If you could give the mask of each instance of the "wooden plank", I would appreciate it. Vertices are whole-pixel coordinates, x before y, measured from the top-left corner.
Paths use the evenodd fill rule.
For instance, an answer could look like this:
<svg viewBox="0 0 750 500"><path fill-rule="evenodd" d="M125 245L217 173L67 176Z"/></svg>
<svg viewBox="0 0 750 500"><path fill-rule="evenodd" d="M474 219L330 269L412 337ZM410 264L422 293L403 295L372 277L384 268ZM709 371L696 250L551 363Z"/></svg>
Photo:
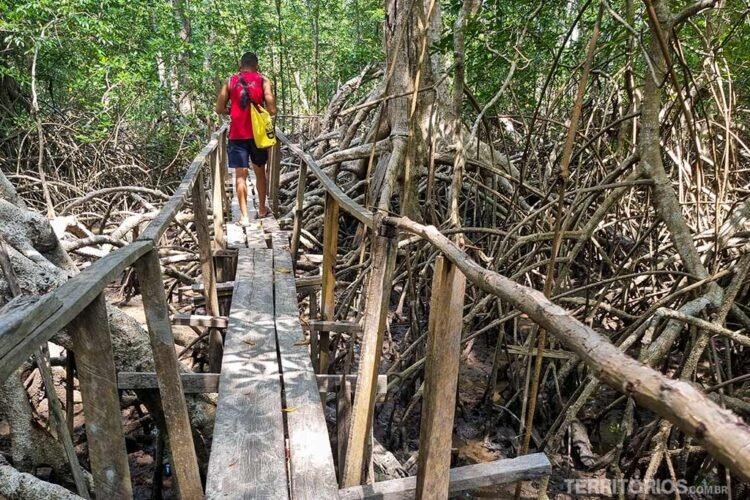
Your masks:
<svg viewBox="0 0 750 500"><path fill-rule="evenodd" d="M226 198L222 167L221 162L225 138L222 133L217 154L213 155L211 164L212 182L212 203L211 203L214 234L213 244L214 249L222 249L226 248L226 238L224 232L224 228L225 218L224 218Z"/></svg>
<svg viewBox="0 0 750 500"><path fill-rule="evenodd" d="M184 393L188 394L195 393L218 393L220 374L210 373L188 373L181 373L181 377ZM118 390L146 390L159 388L155 372L118 372L117 377ZM319 393L337 392L340 388L342 377L338 375L316 375L317 389ZM379 375L377 383L377 396L385 396L387 392L387 385L388 381L386 375ZM356 375L347 375L346 380L352 384L356 384Z"/></svg>
<svg viewBox="0 0 750 500"><path fill-rule="evenodd" d="M36 319L33 330L17 343L0 342L0 380L4 380L26 361L36 351L37 347L47 342L85 309L104 289L121 272L154 246L150 242L134 242L102 258L52 292L51 296L62 302L62 306L44 320Z"/></svg>
<svg viewBox="0 0 750 500"><path fill-rule="evenodd" d="M276 250L280 250L290 252L290 233L287 231L279 230L271 233L272 248Z"/></svg>
<svg viewBox="0 0 750 500"><path fill-rule="evenodd" d="M296 279L296 285L298 289L303 288L316 288L322 286L322 276L314 276L312 277L300 277Z"/></svg>
<svg viewBox="0 0 750 500"><path fill-rule="evenodd" d="M219 379L220 375L216 373L181 373L180 376L184 393L188 394L197 393L217 393L219 386ZM158 389L158 381L155 372L121 372L117 374L118 389L123 390L143 390Z"/></svg>
<svg viewBox="0 0 750 500"><path fill-rule="evenodd" d="M291 496L296 499L337 498L338 488L326 422L314 370L300 323L295 283L290 254L283 250L274 250L275 323L283 377L289 445Z"/></svg>
<svg viewBox="0 0 750 500"><path fill-rule="evenodd" d="M362 333L362 328L360 324L356 322L344 321L333 321L311 320L309 322L309 327L315 330L331 332L356 333Z"/></svg>
<svg viewBox="0 0 750 500"><path fill-rule="evenodd" d="M59 298L50 294L41 297L21 296L12 300L0 310L0 356L23 340L36 328L61 308L63 304Z"/></svg>
<svg viewBox="0 0 750 500"><path fill-rule="evenodd" d="M121 416L119 397L117 390L114 359L105 300L100 293L70 322L67 329L72 339L86 422L86 431L96 498L132 498L133 494Z"/></svg>
<svg viewBox="0 0 750 500"><path fill-rule="evenodd" d="M268 244L267 246L263 230L259 222L251 222L251 224L247 227L245 229L247 240L247 244L248 248L261 249L268 249Z"/></svg>
<svg viewBox="0 0 750 500"><path fill-rule="evenodd" d="M290 148L290 150L302 160L319 180L328 194L330 194L345 211L356 218L365 225L370 228L376 227L372 214L345 194L336 184L336 183L325 174L322 169L309 154L305 152L298 146L292 143L281 131L277 129L277 136L282 143Z"/></svg>
<svg viewBox="0 0 750 500"><path fill-rule="evenodd" d="M448 497L450 464L461 344L461 335L463 323L463 307L466 281L465 276L441 255L436 258L433 279L426 354L424 390L421 418L417 489L417 499L440 499Z"/></svg>
<svg viewBox="0 0 750 500"><path fill-rule="evenodd" d="M369 433L373 420L378 372L396 257L397 244L395 235L374 236L372 257L373 265L366 295L366 303L363 324L363 336L358 369L358 378L355 391L343 478L343 486L355 486L362 483Z"/></svg>
<svg viewBox="0 0 750 500"><path fill-rule="evenodd" d="M181 182L170 199L162 208L157 215L148 225L138 239L140 241L149 241L156 244L169 226L178 212L184 205L196 181L197 177L207 158L216 148L218 144L218 137L219 133L215 132L208 143L195 158L192 162Z"/></svg>
<svg viewBox="0 0 750 500"><path fill-rule="evenodd" d="M449 491L451 495L465 491L511 483L518 481L538 479L551 473L551 464L544 453L537 453L511 459L504 459L491 462L471 465L451 469L449 475ZM350 487L339 491L340 500L382 499L387 500L413 500L416 490L416 477L411 477L378 482L370 485Z"/></svg>
<svg viewBox="0 0 750 500"><path fill-rule="evenodd" d="M299 250L299 245L302 226L302 220L304 199L306 183L307 167L306 163L302 162L299 169L299 173L298 186L296 195L291 245L291 249L293 261L296 263Z"/></svg>
<svg viewBox="0 0 750 500"><path fill-rule="evenodd" d="M244 229L235 222L228 222L227 225L227 236L226 234L227 246L229 248L246 248L246 235Z"/></svg>
<svg viewBox="0 0 750 500"><path fill-rule="evenodd" d="M235 290L226 337L222 372L220 376L220 389L206 487L206 499L258 498L263 499L287 499L288 495L284 440L284 429L281 402L281 388L274 318L272 253L268 250L240 249Z"/></svg>
<svg viewBox="0 0 750 500"><path fill-rule="evenodd" d="M278 214L279 208L279 188L281 164L281 143L277 141L276 145L274 145L270 152L270 156L269 161L271 165L271 177L269 180L269 191L273 194L271 198L271 207L274 214Z"/></svg>
<svg viewBox="0 0 750 500"><path fill-rule="evenodd" d="M62 443L65 454L71 469L75 484L77 493L86 499L90 498L87 485L80 466L70 432L67 425L60 401L58 398L50 365L47 349L41 346L37 351L36 360L43 382L47 396L50 419L55 423L58 438Z"/></svg>
<svg viewBox="0 0 750 500"><path fill-rule="evenodd" d="M179 325L200 327L209 328L226 328L228 323L228 318L224 316L194 315L187 313L179 313L171 316L171 323L174 325Z"/></svg>
<svg viewBox="0 0 750 500"><path fill-rule="evenodd" d="M216 316L220 315L216 278L211 247L207 213L205 207L206 196L203 184L203 175L199 171L192 195L195 230L198 243L202 277L204 288L205 308L209 316ZM216 373L220 372L223 347L223 339L218 329L214 327L209 327L208 351L209 359L209 371ZM215 150L212 154L212 160L215 164L218 154Z"/></svg>
<svg viewBox="0 0 750 500"><path fill-rule="evenodd" d="M338 223L339 205L331 195L327 193L325 200L323 250L321 308L321 320L333 320L335 316L335 272L338 238ZM319 339L319 352L320 362L319 373L323 374L327 373L329 361L329 332L320 332Z"/></svg>
<svg viewBox="0 0 750 500"><path fill-rule="evenodd" d="M234 281L225 281L227 282L216 283L216 287L218 295L231 295L233 292L235 286ZM186 287L180 287L184 289L189 289L193 291L203 293L205 289L203 283L196 283Z"/></svg>
<svg viewBox="0 0 750 500"><path fill-rule="evenodd" d="M169 311L164 290L159 259L154 249L134 264L140 284L145 313L159 386L159 390L174 464L173 468L181 498L201 498L203 494L190 422L180 376L180 368L175 349L174 340L169 319Z"/></svg>

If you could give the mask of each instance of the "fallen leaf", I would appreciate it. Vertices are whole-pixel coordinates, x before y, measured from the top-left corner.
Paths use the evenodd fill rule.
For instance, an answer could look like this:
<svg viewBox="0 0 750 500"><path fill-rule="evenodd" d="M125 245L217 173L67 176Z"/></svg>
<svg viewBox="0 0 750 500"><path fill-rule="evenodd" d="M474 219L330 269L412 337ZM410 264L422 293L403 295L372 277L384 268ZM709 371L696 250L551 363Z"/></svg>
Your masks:
<svg viewBox="0 0 750 500"><path fill-rule="evenodd" d="M287 268L278 268L276 271L280 273L288 274L291 273L291 269Z"/></svg>
<svg viewBox="0 0 750 500"><path fill-rule="evenodd" d="M292 412L297 411L297 407L287 407L289 408L285 408L281 411L288 412Z"/></svg>
<svg viewBox="0 0 750 500"><path fill-rule="evenodd" d="M301 346L310 345L310 340L303 340L301 341L296 342L292 345L297 346Z"/></svg>
<svg viewBox="0 0 750 500"><path fill-rule="evenodd" d="M256 342L249 340L243 340L243 342L251 346L255 346L256 344Z"/></svg>

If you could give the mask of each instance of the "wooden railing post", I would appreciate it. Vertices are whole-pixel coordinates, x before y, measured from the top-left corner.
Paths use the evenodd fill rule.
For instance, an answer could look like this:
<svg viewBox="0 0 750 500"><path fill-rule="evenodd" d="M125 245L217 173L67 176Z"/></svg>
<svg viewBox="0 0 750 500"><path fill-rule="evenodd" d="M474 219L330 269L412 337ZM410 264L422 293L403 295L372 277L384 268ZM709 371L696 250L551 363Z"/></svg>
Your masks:
<svg viewBox="0 0 750 500"><path fill-rule="evenodd" d="M325 201L323 249L321 304L321 319L325 321L334 320L335 312L335 270L337 250L338 226L339 205L331 195L327 192ZM329 331L320 331L319 343L320 373L327 374L329 359Z"/></svg>
<svg viewBox="0 0 750 500"><path fill-rule="evenodd" d="M106 304L103 295L99 295L73 320L69 323L68 328L72 339L86 422L86 431L96 498L132 498L132 489L118 393L115 367Z"/></svg>
<svg viewBox="0 0 750 500"><path fill-rule="evenodd" d="M442 256L438 256L435 263L429 316L423 400L421 418L417 488L417 500L448 498L452 440L460 355L464 297L466 281L465 276L449 261Z"/></svg>
<svg viewBox="0 0 750 500"><path fill-rule="evenodd" d="M138 260L135 266L141 288L144 307L154 358L155 366L170 445L174 462L174 471L181 498L190 499L203 498L203 494L190 422L183 390L171 326L157 250L153 249Z"/></svg>
<svg viewBox="0 0 750 500"><path fill-rule="evenodd" d="M292 262L296 264L299 248L299 244L302 225L302 218L304 198L306 184L307 168L307 164L302 161L300 166L295 206L293 227L291 245Z"/></svg>
<svg viewBox="0 0 750 500"><path fill-rule="evenodd" d="M377 377L392 286L392 280L396 262L397 236L393 228L381 225L377 218L375 226L382 233L372 236L372 255L373 263L369 282L366 293L366 305L363 320L363 334L355 393L352 410L345 464L338 464L344 468L342 487L355 486L362 483L365 461L373 420L375 400L377 395Z"/></svg>
<svg viewBox="0 0 750 500"><path fill-rule="evenodd" d="M198 175L193 189L192 196L195 229L198 242L205 301L207 314L214 316L220 315L215 271L210 241L205 204L206 198L202 170ZM218 328L209 328L209 370L214 373L220 373L223 348L222 336ZM213 156L218 157L218 151Z"/></svg>
<svg viewBox="0 0 750 500"><path fill-rule="evenodd" d="M279 141L272 147L270 159L272 168L270 180L269 180L271 196L271 205L272 211L277 215L279 211L279 188L280 180L281 158L281 145Z"/></svg>
<svg viewBox="0 0 750 500"><path fill-rule="evenodd" d="M223 144L223 134L221 134L219 140L219 144L216 151L211 155L210 159L212 174L212 201L211 205L213 214L214 242L214 249L221 250L226 248L226 242L224 232L225 198L225 194L224 175L221 163Z"/></svg>

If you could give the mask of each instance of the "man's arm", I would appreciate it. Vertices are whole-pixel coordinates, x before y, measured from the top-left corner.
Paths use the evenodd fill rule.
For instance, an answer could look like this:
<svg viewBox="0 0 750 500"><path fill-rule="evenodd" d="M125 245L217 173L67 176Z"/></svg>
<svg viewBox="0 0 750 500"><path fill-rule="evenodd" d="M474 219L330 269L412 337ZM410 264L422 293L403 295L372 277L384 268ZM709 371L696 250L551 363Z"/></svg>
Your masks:
<svg viewBox="0 0 750 500"><path fill-rule="evenodd" d="M229 109L227 105L229 98L229 88L227 82L225 82L220 91L217 97L215 110L217 114L229 115Z"/></svg>
<svg viewBox="0 0 750 500"><path fill-rule="evenodd" d="M272 115L277 115L277 109L271 81L267 77L263 77L263 83L264 97L266 110Z"/></svg>

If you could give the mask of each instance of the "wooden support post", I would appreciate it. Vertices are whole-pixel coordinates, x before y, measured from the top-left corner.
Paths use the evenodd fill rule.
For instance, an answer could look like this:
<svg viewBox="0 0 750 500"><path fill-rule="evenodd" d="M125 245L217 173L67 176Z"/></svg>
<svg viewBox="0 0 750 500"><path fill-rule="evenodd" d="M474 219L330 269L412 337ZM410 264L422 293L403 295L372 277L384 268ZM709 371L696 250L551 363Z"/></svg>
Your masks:
<svg viewBox="0 0 750 500"><path fill-rule="evenodd" d="M460 355L464 297L466 281L465 276L449 261L442 256L437 256L435 265L430 306L423 401L422 405L417 483L417 499L448 499L452 440Z"/></svg>
<svg viewBox="0 0 750 500"><path fill-rule="evenodd" d="M300 234L302 227L302 220L304 197L306 185L307 167L306 163L302 162L299 169L299 175L295 206L291 246L292 263L296 265L299 249Z"/></svg>
<svg viewBox="0 0 750 500"><path fill-rule="evenodd" d="M322 278L321 305L322 320L334 320L335 314L335 270L337 249L339 205L331 195L327 193L325 203L324 224ZM327 374L329 359L329 332L321 330L319 342L320 374Z"/></svg>
<svg viewBox="0 0 750 500"><path fill-rule="evenodd" d="M208 228L208 220L205 205L206 196L203 183L203 173L199 172L192 194L195 229L198 242L206 310L209 316L220 316L215 272ZM220 373L223 348L223 343L220 331L212 326L209 330L209 370L214 373ZM216 150L213 157L218 157Z"/></svg>
<svg viewBox="0 0 750 500"><path fill-rule="evenodd" d="M203 498L203 494L190 422L182 386L179 368L169 316L158 255L155 248L136 261L135 266L141 286L144 307L151 342L161 398L174 464L174 471L181 498Z"/></svg>
<svg viewBox="0 0 750 500"><path fill-rule="evenodd" d="M318 331L311 325L309 329L310 341L310 351L313 367L316 373L319 373L320 364L319 359L319 342ZM309 317L312 318L317 317L318 313L318 296L317 291L313 289L310 291L309 298Z"/></svg>
<svg viewBox="0 0 750 500"><path fill-rule="evenodd" d="M132 498L132 488L117 388L116 375L106 305L103 295L99 295L69 324L68 329L72 339L86 422L86 431L96 498Z"/></svg>
<svg viewBox="0 0 750 500"><path fill-rule="evenodd" d="M86 499L90 498L87 485L85 480L76 454L71 435L68 429L60 402L56 392L48 355L46 347L39 347L35 356L38 368L41 375L47 396L50 420L54 422L59 439L62 443L65 454L71 469L78 494Z"/></svg>
<svg viewBox="0 0 750 500"><path fill-rule="evenodd" d="M377 387L377 379L389 303L396 260L397 240L392 228L382 225L377 221L376 225L385 235L378 235L373 238L373 265L366 295L366 304L363 322L363 336L358 369L358 375L351 416L351 421L342 483L344 487L360 485L362 481L364 468L368 465L365 461L367 447L370 436L369 430L372 426Z"/></svg>
<svg viewBox="0 0 750 500"><path fill-rule="evenodd" d="M279 190L281 161L281 145L279 141L277 141L276 145L272 147L270 152L271 174L269 181L269 187L272 194L271 198L272 210L274 214L279 214Z"/></svg>
<svg viewBox="0 0 750 500"><path fill-rule="evenodd" d="M222 166L220 160L222 154L215 151L211 156L212 182L212 208L214 235L214 249L221 250L226 248L226 241L224 233L225 196L224 175ZM219 148L223 147L223 140L219 140Z"/></svg>

